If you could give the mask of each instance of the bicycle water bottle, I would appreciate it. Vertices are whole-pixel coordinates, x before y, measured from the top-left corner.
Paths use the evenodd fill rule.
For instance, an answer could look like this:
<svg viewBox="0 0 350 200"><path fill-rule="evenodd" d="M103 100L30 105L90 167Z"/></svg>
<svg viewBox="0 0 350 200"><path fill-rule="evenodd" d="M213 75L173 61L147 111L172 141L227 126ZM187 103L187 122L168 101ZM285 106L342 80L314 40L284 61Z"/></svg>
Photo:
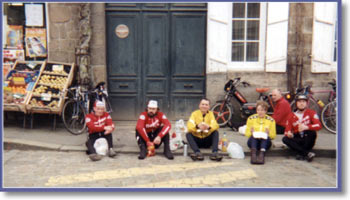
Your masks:
<svg viewBox="0 0 350 200"><path fill-rule="evenodd" d="M322 108L326 105L321 101L323 100L318 100L317 102L320 107Z"/></svg>
<svg viewBox="0 0 350 200"><path fill-rule="evenodd" d="M223 136L222 143L222 150L223 152L227 152L228 142L227 135L226 137L226 133L225 131Z"/></svg>

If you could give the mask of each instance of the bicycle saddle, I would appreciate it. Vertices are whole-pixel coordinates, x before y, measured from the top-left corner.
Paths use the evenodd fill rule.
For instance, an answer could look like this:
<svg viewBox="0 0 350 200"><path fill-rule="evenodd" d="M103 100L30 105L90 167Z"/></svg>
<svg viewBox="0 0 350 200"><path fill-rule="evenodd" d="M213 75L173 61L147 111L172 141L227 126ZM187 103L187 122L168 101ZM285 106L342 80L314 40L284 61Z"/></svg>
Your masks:
<svg viewBox="0 0 350 200"><path fill-rule="evenodd" d="M105 82L99 82L96 86L95 88L97 89L98 88L101 86L104 86L105 84Z"/></svg>
<svg viewBox="0 0 350 200"><path fill-rule="evenodd" d="M269 91L269 88L256 88L256 92L261 93L263 93Z"/></svg>

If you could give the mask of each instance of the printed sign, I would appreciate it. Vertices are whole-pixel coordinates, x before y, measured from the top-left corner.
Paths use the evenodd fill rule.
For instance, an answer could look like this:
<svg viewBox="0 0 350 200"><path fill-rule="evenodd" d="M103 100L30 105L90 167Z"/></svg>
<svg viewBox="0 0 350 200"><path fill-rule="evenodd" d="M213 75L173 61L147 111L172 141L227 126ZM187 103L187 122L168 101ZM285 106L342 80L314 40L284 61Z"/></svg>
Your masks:
<svg viewBox="0 0 350 200"><path fill-rule="evenodd" d="M124 39L124 38L128 37L129 33L129 29L126 25L122 24L121 24L117 26L115 30L116 35L120 38Z"/></svg>
<svg viewBox="0 0 350 200"><path fill-rule="evenodd" d="M63 71L63 67L65 66L62 65L53 65L52 70L54 72L58 72L58 73Z"/></svg>
<svg viewBox="0 0 350 200"><path fill-rule="evenodd" d="M42 28L26 28L26 34L25 38L26 46L26 55L32 58L33 57L45 57L47 56L47 52L46 35L46 29Z"/></svg>
<svg viewBox="0 0 350 200"><path fill-rule="evenodd" d="M43 26L43 21L44 23L43 16L43 4L25 4L25 10L26 26Z"/></svg>
<svg viewBox="0 0 350 200"><path fill-rule="evenodd" d="M47 93L42 93L41 96L41 100L46 101L51 101L51 99L52 95Z"/></svg>
<svg viewBox="0 0 350 200"><path fill-rule="evenodd" d="M11 25L7 27L7 30L6 47L9 48L23 49L23 26Z"/></svg>

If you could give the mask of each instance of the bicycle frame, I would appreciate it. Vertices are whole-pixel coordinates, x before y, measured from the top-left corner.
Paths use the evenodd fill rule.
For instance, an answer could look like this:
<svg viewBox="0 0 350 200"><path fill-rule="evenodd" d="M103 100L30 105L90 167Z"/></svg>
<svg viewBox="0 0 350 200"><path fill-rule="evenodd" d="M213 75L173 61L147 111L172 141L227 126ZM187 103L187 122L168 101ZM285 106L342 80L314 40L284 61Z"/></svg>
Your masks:
<svg viewBox="0 0 350 200"><path fill-rule="evenodd" d="M336 98L336 94L335 89L334 87L333 90L314 90L310 89L313 87L310 85L309 85L304 88L298 89L297 87L296 91L298 91L295 93L299 94L301 93L306 95L310 98L309 99L317 103L318 108L321 110L323 109L323 106L320 105L316 102L318 101L314 96L314 94L325 93L329 93L328 99L328 103L332 101Z"/></svg>
<svg viewBox="0 0 350 200"><path fill-rule="evenodd" d="M83 105L81 106L85 109L85 113L89 113L89 103L88 92L82 92L80 86L72 88L71 87L68 91L73 95L73 100L77 103L75 107L74 109L73 107L73 116L76 116L79 112L80 110L79 105Z"/></svg>
<svg viewBox="0 0 350 200"><path fill-rule="evenodd" d="M244 86L250 86L249 83L243 81L241 82L239 77L228 81L225 85L224 90L226 94L224 99L220 101L213 105L211 109L214 113L214 115L219 125L222 126L226 125L232 117L234 113L233 111L233 107L231 102L232 98L236 99L240 106L240 110L241 118L245 118L255 113L256 111L256 102L248 102L246 98L241 94L237 87L240 83ZM271 93L266 94L267 90L263 89L259 91L257 89L259 96L257 100L261 100L267 102L269 106L268 114L272 114L274 111L274 106ZM283 92L283 96L287 96L285 95L290 93L288 92Z"/></svg>

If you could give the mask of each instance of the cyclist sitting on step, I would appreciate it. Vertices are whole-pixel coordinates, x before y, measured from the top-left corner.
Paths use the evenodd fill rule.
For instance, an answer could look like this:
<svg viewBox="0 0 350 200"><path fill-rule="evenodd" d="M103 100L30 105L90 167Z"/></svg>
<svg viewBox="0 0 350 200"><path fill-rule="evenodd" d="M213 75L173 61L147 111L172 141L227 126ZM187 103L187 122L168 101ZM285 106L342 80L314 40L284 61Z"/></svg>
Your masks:
<svg viewBox="0 0 350 200"><path fill-rule="evenodd" d="M188 122L187 123L187 127L189 132L185 135L190 146L194 153L190 155L193 161L200 160L201 162L204 158L199 148L212 148L212 153L209 158L216 161L221 161L223 157L218 152L219 131L218 133L219 126L216 120L213 112L209 110L210 106L209 100L205 98L200 100L199 109L193 112L192 113Z"/></svg>
<svg viewBox="0 0 350 200"><path fill-rule="evenodd" d="M315 111L307 108L308 102L308 97L302 94L297 96L295 100L296 102L297 111L290 114L289 118L286 125L286 129L284 135L285 135L282 140L288 147L297 152L296 160L302 160L306 159L307 161L311 162L315 156L315 153L311 152L311 150L315 144L317 136L317 131L321 129L322 127L317 114Z"/></svg>
<svg viewBox="0 0 350 200"><path fill-rule="evenodd" d="M110 115L106 112L105 111L105 105L106 104L101 101L96 101L94 104L93 108L93 112L90 112L92 113L86 115L85 120L87 128L89 133L88 140L86 143L87 149L88 147L88 152L89 156L92 161L97 161L102 159L102 156L97 154L95 149L94 146L95 141L100 138L104 138L107 140L108 146L108 157L112 157L116 156L116 152L113 150L113 146L112 133L114 131L115 127L112 121L112 119Z"/></svg>
<svg viewBox="0 0 350 200"><path fill-rule="evenodd" d="M277 89L274 89L272 92L272 98L275 103L274 114L273 112L272 118L275 120L276 124L276 133L279 134L284 134L286 123L290 114L291 112L292 114L291 108L289 103L283 96L281 90Z"/></svg>

